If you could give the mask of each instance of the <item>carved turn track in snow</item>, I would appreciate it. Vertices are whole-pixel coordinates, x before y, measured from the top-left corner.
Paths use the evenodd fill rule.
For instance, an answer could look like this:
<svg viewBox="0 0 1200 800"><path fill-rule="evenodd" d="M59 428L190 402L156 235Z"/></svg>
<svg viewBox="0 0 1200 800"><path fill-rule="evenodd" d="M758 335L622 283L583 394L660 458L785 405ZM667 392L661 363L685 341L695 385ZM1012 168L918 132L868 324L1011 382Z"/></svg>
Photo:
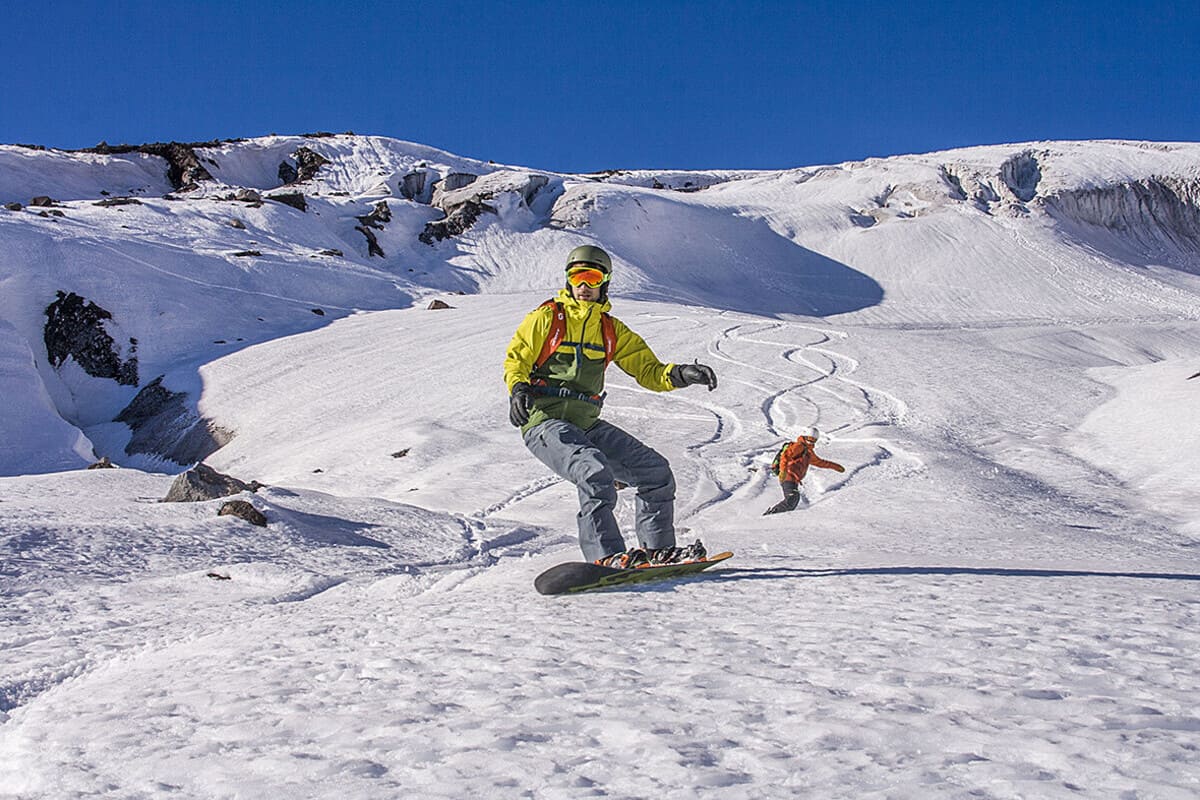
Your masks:
<svg viewBox="0 0 1200 800"><path fill-rule="evenodd" d="M893 394L855 379L860 361L843 351L850 337L844 332L803 322L738 321L715 333L707 344L709 360L719 376L719 390L711 395L694 389L657 396L639 391L637 407L647 426L661 430L667 423L654 424L656 417L666 419L685 444L685 460L672 459L680 489L681 519L692 517L730 498L761 505L756 495L773 490L774 480L766 468L780 444L794 438L798 427L816 425L825 437L822 454L847 466L846 474L811 472L802 490L805 502L816 502L824 494L877 474L886 462L889 472L907 474L920 469L924 464L888 437L888 429L905 418L907 403ZM619 407L622 416L636 411L632 404ZM628 395L617 394L618 402Z"/></svg>

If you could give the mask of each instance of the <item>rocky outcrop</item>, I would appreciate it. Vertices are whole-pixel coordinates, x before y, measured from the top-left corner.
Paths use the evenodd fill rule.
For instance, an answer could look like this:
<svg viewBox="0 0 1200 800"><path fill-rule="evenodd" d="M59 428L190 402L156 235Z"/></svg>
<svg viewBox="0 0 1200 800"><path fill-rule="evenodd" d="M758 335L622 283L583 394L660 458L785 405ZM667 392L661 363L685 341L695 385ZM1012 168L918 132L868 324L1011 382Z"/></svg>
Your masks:
<svg viewBox="0 0 1200 800"><path fill-rule="evenodd" d="M315 177L318 170L330 161L324 157L307 147L299 147L289 160L282 162L278 169L278 175L282 185L290 185L308 181Z"/></svg>
<svg viewBox="0 0 1200 800"><path fill-rule="evenodd" d="M263 198L261 194L254 189L242 188L236 192L225 196L223 200L246 203L252 207L260 207L263 202Z"/></svg>
<svg viewBox="0 0 1200 800"><path fill-rule="evenodd" d="M73 358L86 373L94 377L111 379L122 385L136 386L138 382L137 340L130 337L127 346L119 346L106 328L106 324L113 319L113 314L76 294L58 291L56 300L45 309L47 319L43 333L44 342L50 363L55 367L61 367L68 357Z"/></svg>
<svg viewBox="0 0 1200 800"><path fill-rule="evenodd" d="M419 238L424 243L432 246L436 242L457 236L473 227L484 213L497 214L501 195L513 195L520 206L528 209L537 193L550 182L547 176L529 173L497 172L481 178L463 173L451 173L434 187L432 204L444 211L445 218L427 223Z"/></svg>
<svg viewBox="0 0 1200 800"><path fill-rule="evenodd" d="M471 199L454 206L448 211L443 219L427 223L424 229L418 238L422 242L431 246L436 242L451 238L459 235L470 229L484 212L497 213L495 208L477 200Z"/></svg>
<svg viewBox="0 0 1200 800"><path fill-rule="evenodd" d="M226 501L218 511L218 516L235 516L259 527L267 527L267 519L265 514L248 501L242 500Z"/></svg>
<svg viewBox="0 0 1200 800"><path fill-rule="evenodd" d="M263 485L256 482L248 484L230 476L218 472L204 463L200 463L176 478L162 502L201 502L229 496L248 491L254 492Z"/></svg>
<svg viewBox="0 0 1200 800"><path fill-rule="evenodd" d="M302 212L306 212L307 208L307 203L305 197L302 193L279 193L267 195L267 199L293 207Z"/></svg>
<svg viewBox="0 0 1200 800"><path fill-rule="evenodd" d="M125 449L127 454L145 454L167 459L178 464L187 464L201 461L233 439L233 433L202 417L189 406L187 393L173 392L163 386L163 376L159 376L140 390L133 400L113 421L128 424L133 434Z"/></svg>
<svg viewBox="0 0 1200 800"><path fill-rule="evenodd" d="M100 207L109 207L131 205L142 205L141 201L132 197L113 197L94 202L92 205Z"/></svg>
<svg viewBox="0 0 1200 800"><path fill-rule="evenodd" d="M167 177L175 191L189 191L199 188L199 181L214 181L213 177L201 163L195 152L195 148L217 146L223 143L215 141L203 143L184 143L176 142L110 146L103 142L93 148L88 148L82 151L103 154L122 154L137 152L159 156L165 160L168 166Z"/></svg>
<svg viewBox="0 0 1200 800"><path fill-rule="evenodd" d="M392 218L391 210L386 201L378 201L369 214L356 217L364 226L381 230L384 228L384 224L390 222Z"/></svg>
<svg viewBox="0 0 1200 800"><path fill-rule="evenodd" d="M392 216L390 208L385 201L379 201L369 214L356 217L360 223L355 229L367 239L369 256L387 257L378 242L375 230L383 231L386 222L391 222Z"/></svg>

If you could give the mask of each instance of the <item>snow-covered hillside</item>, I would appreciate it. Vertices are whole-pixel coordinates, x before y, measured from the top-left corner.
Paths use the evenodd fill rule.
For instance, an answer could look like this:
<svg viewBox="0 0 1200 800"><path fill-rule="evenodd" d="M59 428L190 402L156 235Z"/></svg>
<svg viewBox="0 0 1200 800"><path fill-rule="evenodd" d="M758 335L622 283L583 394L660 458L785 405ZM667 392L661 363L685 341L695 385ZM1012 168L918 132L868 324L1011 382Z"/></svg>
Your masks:
<svg viewBox="0 0 1200 800"><path fill-rule="evenodd" d="M334 797L1194 797L1200 790L1195 707L1200 524L1200 363L1200 144L1053 142L987 147L776 172L618 172L578 176L486 163L382 137L319 135L78 154L0 146L0 482L0 797ZM516 323L560 284L565 253L586 242L614 255L613 310L667 361L700 360L717 370L720 387L651 394L612 369L604 416L668 455L677 476L679 526L736 559L694 580L563 600L533 594L534 574L575 556L575 491L532 459L509 424L499 362ZM201 458L224 473L269 485L247 498L268 516L266 529L215 514L220 502L159 504L176 474ZM810 472L796 513L761 518L779 490L767 467L778 444L809 423L827 432L819 451L848 470ZM82 470L103 455L123 469Z"/></svg>

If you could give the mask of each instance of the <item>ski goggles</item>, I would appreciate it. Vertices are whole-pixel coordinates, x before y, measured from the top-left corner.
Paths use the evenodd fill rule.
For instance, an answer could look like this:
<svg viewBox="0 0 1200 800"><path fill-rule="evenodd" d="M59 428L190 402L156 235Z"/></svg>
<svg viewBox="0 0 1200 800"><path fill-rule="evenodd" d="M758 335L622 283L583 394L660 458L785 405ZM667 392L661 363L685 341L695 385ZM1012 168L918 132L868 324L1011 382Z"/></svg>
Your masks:
<svg viewBox="0 0 1200 800"><path fill-rule="evenodd" d="M583 285L598 289L609 280L609 276L598 269L591 267L577 267L567 270L567 279L570 284L577 287Z"/></svg>

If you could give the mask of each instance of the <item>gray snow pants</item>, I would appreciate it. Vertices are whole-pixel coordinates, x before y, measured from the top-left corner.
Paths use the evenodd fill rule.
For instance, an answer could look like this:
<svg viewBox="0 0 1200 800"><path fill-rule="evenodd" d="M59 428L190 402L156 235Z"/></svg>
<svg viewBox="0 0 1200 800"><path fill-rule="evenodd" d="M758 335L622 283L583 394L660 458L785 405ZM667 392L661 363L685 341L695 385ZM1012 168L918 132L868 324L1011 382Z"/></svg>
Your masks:
<svg viewBox="0 0 1200 800"><path fill-rule="evenodd" d="M553 419L538 425L524 433L525 446L547 467L577 487L581 510L577 516L580 542L585 560L591 561L627 549L613 513L617 497L614 480L636 487L635 510L636 536L641 547L656 548L675 546L674 515L675 481L668 461L661 455L618 427L601 420L586 431L569 422Z"/></svg>

